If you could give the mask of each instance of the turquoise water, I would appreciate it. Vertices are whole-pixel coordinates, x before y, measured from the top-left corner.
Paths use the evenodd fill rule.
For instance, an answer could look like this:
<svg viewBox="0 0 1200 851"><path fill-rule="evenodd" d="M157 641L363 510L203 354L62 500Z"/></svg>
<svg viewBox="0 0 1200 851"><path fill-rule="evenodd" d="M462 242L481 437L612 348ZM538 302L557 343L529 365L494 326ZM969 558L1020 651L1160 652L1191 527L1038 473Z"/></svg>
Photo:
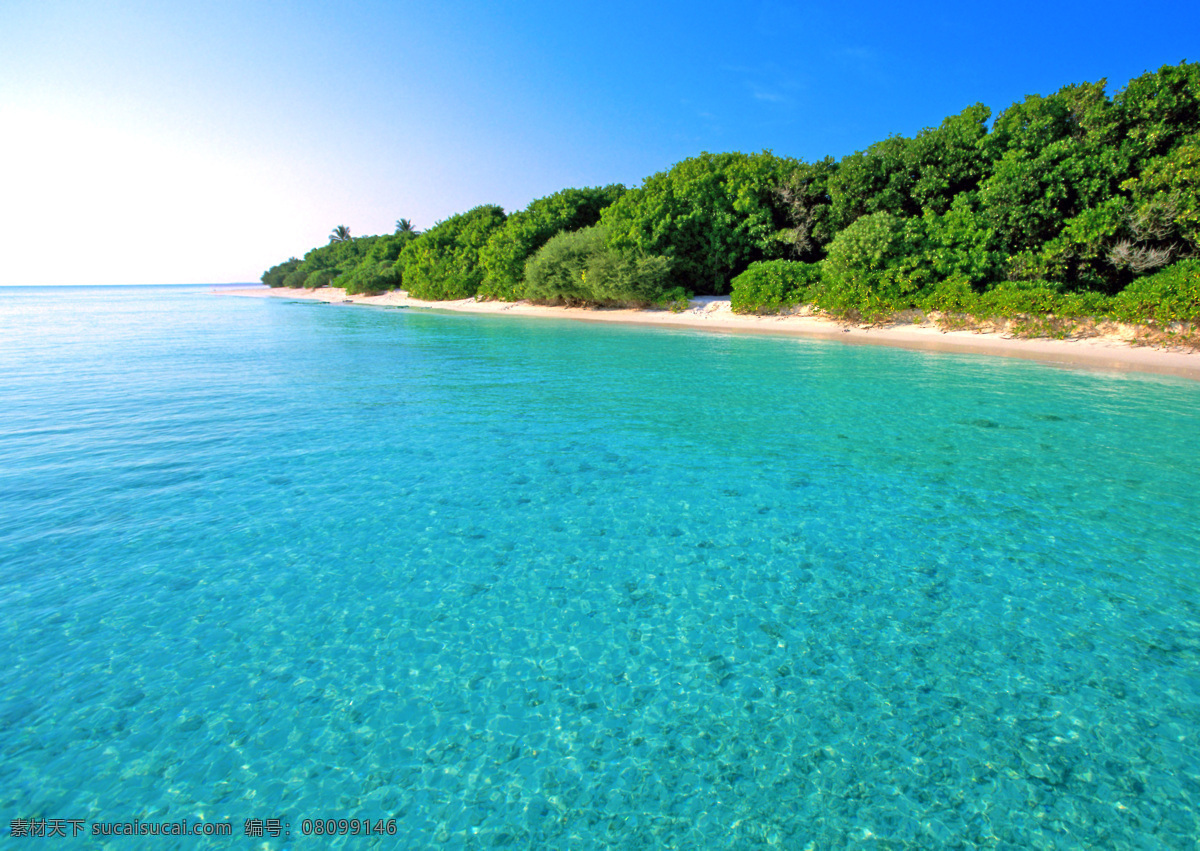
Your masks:
<svg viewBox="0 0 1200 851"><path fill-rule="evenodd" d="M1152 376L1062 370L1022 361L782 339L216 297L196 288L0 291L0 826L18 818L232 823L235 839L87 839L93 847L930 848L1194 848L1200 825L1200 493L1197 489L1200 383ZM304 818L396 819L396 837L303 837ZM276 818L291 837L245 839L244 820Z"/></svg>

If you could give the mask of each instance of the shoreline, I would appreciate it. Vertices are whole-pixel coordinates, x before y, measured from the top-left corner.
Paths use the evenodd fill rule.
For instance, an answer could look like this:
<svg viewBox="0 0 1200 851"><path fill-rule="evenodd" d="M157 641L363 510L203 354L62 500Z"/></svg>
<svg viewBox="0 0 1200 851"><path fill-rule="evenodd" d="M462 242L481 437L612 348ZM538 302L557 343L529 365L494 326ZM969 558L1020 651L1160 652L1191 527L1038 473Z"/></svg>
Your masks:
<svg viewBox="0 0 1200 851"><path fill-rule="evenodd" d="M403 290L376 296L347 296L341 288L326 287L315 290L277 289L262 287L214 290L214 294L247 297L272 297L385 307L404 307L481 314L565 319L590 322L606 322L715 332L769 334L831 340L850 345L882 345L916 350L1012 357L1072 368L1145 372L1200 380L1200 352L1135 345L1117 334L1068 339L1022 338L995 332L972 330L942 330L931 322L883 325L862 325L806 314L757 316L731 313L728 297L699 297L684 311L559 307L538 306L525 302L477 302L472 298L442 303L409 298Z"/></svg>

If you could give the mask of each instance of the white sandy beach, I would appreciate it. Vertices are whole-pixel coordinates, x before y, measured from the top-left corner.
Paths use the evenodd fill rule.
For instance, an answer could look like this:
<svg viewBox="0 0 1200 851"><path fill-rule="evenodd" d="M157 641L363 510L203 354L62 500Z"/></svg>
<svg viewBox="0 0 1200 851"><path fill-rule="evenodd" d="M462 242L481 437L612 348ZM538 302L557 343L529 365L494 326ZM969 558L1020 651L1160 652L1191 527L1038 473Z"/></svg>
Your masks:
<svg viewBox="0 0 1200 851"><path fill-rule="evenodd" d="M766 316L739 315L731 311L728 297L704 297L693 300L688 309L676 314L666 310L599 309L536 306L527 302L477 302L473 299L445 302L431 302L411 298L401 290L378 296L348 296L339 287L308 290L256 288L214 290L223 295L317 300L332 303L445 310L460 312L626 323L730 333L765 333L829 339L846 344L883 345L934 351L986 354L1035 360L1070 367L1142 371L1200 380L1200 352L1130 344L1136 331L1122 326L1102 336L1065 339L1023 338L1006 334L971 330L944 331L931 322L882 325L855 325L813 315Z"/></svg>

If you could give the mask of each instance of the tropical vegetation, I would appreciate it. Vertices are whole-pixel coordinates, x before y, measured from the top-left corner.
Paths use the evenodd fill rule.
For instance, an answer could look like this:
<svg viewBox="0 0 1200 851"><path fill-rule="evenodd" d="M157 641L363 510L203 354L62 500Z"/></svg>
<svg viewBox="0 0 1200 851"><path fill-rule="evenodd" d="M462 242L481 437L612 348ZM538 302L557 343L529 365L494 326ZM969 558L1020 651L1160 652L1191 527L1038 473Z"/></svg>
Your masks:
<svg viewBox="0 0 1200 851"><path fill-rule="evenodd" d="M271 287L345 286L349 292L374 293L402 287L421 299L528 299L549 304L640 305L677 303L689 294L730 294L735 311L776 312L806 304L838 316L877 318L912 309L979 316L1094 316L1137 322L1200 322L1200 64L1186 62L1141 75L1110 97L1104 81L1069 85L1048 96L1031 95L995 115L978 103L911 137L893 136L847 156L810 163L772 153L702 153L647 178L637 187L611 186L561 190L508 215L497 205L482 205L418 232L407 219L398 219L393 235L352 238L344 225L335 228L328 244L268 269L262 280Z"/></svg>

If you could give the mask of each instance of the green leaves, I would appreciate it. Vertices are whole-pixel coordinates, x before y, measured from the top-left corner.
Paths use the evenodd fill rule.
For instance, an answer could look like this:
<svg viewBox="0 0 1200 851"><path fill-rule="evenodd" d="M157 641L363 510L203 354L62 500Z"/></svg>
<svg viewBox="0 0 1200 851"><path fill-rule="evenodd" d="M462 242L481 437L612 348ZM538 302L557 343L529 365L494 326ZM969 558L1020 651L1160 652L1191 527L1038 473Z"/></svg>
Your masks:
<svg viewBox="0 0 1200 851"><path fill-rule="evenodd" d="M807 263L784 260L755 262L732 281L731 309L736 313L772 314L791 309L798 304L812 300L821 277L821 265L816 263Z"/></svg>
<svg viewBox="0 0 1200 851"><path fill-rule="evenodd" d="M1185 137L1194 133L1200 125L1200 63L1185 63L1175 66L1165 66L1156 72L1145 74L1130 81L1124 90L1114 97L1113 107L1121 135L1120 145L1134 168L1138 169L1150 159L1168 153Z"/></svg>
<svg viewBox="0 0 1200 851"><path fill-rule="evenodd" d="M430 300L452 300L476 296L484 277L484 270L480 263L480 254L489 239L505 222L505 215L501 207L494 205L483 205L438 223L406 244L401 251L399 261L405 286L412 297Z"/></svg>
<svg viewBox="0 0 1200 851"><path fill-rule="evenodd" d="M838 234L831 244L822 268L822 283L816 299L818 306L840 313L857 311L868 317L878 316L914 306L917 293L931 278L921 253L925 236L925 226L921 219L903 219L886 212L877 212L860 218Z"/></svg>
<svg viewBox="0 0 1200 851"><path fill-rule="evenodd" d="M641 187L630 191L601 213L601 221L609 231L611 247L619 251L674 257L671 283L703 293L725 293L730 279L756 260L781 256L787 248L776 236L788 223L788 209L777 190L800 163L764 152L757 154L702 154L645 179Z"/></svg>
<svg viewBox="0 0 1200 851"><path fill-rule="evenodd" d="M500 207L484 206L445 220L419 237L408 220L398 219L394 235L353 239L344 225L334 229L330 244L271 268L262 277L271 286L309 286L332 282L355 292L374 292L402 284L420 298L531 298L558 303L654 303L673 287L677 304L685 289L719 295L732 283L738 310L779 310L808 298L829 310L877 315L913 306L985 311L1106 310L1118 303L1129 317L1188 316L1200 250L1200 64L1184 63L1141 75L1110 100L1103 81L1066 86L1049 96L1032 95L1000 112L989 130L990 110L977 103L910 138L895 135L836 162L830 157L810 164L772 154L703 153L647 178L630 192L619 186L561 190L506 218Z"/></svg>
<svg viewBox="0 0 1200 851"><path fill-rule="evenodd" d="M297 258L293 257L282 263L276 265L267 270L261 277L262 283L270 287L275 288L282 287L288 275L292 273L303 262Z"/></svg>
<svg viewBox="0 0 1200 851"><path fill-rule="evenodd" d="M1141 278L1122 291L1114 300L1116 316L1128 321L1189 322L1200 322L1200 259L1189 259L1177 263L1153 275Z"/></svg>
<svg viewBox="0 0 1200 851"><path fill-rule="evenodd" d="M528 298L542 303L576 305L614 305L647 306L664 300L671 262L665 257L634 252L620 252L610 247L608 231L602 224L572 232L563 232L549 240L543 248L528 261L525 272L525 290Z"/></svg>
<svg viewBox="0 0 1200 851"><path fill-rule="evenodd" d="M829 182L832 223L839 229L847 227L858 217L878 212L887 212L900 216L918 216L924 211L944 214L958 194L973 191L985 173L989 157L980 146L987 134L986 123L991 110L977 103L957 115L946 118L938 128L927 128L912 139L896 136L875 144L866 150L844 157Z"/></svg>
<svg viewBox="0 0 1200 851"><path fill-rule="evenodd" d="M281 286L293 288L327 286L333 284L337 278L355 268L379 237L366 237L362 238L334 241L306 252L303 261L295 261L295 265L281 264L288 267L281 279L277 272L275 278Z"/></svg>
<svg viewBox="0 0 1200 851"><path fill-rule="evenodd" d="M622 185L611 185L601 188L567 189L553 195L533 201L526 209L508 217L503 227L492 235L480 254L480 264L486 272L479 291L479 297L511 301L524 297L523 285L525 264L555 233L574 231L596 224L603 209L610 205L625 192Z"/></svg>

